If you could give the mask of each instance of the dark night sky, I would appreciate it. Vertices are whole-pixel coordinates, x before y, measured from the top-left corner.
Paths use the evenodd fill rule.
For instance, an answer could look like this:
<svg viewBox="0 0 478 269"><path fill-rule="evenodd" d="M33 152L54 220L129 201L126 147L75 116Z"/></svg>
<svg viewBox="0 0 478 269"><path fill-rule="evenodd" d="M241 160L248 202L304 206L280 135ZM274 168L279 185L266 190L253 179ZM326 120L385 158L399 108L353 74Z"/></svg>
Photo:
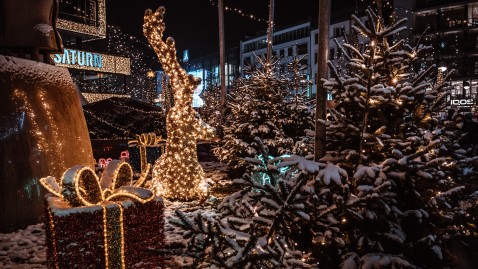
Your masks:
<svg viewBox="0 0 478 269"><path fill-rule="evenodd" d="M176 42L178 55L185 49L190 49L190 57L194 58L218 51L218 17L217 0L114 0L106 0L107 23L121 27L125 32L142 38L142 27L144 11L148 8L155 9L162 5L166 8L165 20L166 26L165 36L172 36ZM276 29L305 20L316 17L318 13L318 0L275 0L275 21ZM260 22L240 16L236 13L225 11L225 30L226 48L239 46L239 41L248 36L255 36L258 32L266 29L266 22ZM247 14L251 14L264 19L268 19L268 8L269 0L224 0L225 6L242 9ZM347 5L352 0L332 0L333 4Z"/></svg>
<svg viewBox="0 0 478 269"><path fill-rule="evenodd" d="M176 41L177 52L179 56L185 48L190 50L190 58L195 58L217 52L219 44L217 0L106 0L107 23L121 27L125 32L144 39L142 29L144 11L149 8L153 10L162 5L166 8L165 20L166 24L165 36L172 36ZM319 0L275 0L275 30L312 18L315 28L317 17ZM226 48L239 47L239 41L244 40L246 36L256 36L260 30L265 32L268 24L264 21L260 22L241 16L235 12L225 11L224 16ZM269 0L224 0L224 5L242 10L247 14L252 14L257 17L267 20ZM357 0L331 0L333 10L353 5Z"/></svg>

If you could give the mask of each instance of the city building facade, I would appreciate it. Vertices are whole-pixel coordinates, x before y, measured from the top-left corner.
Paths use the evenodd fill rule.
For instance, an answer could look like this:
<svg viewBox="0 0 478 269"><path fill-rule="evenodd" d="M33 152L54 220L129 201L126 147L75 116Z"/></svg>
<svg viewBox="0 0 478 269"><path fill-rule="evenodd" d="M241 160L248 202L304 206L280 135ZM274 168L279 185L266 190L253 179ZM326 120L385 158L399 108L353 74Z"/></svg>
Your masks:
<svg viewBox="0 0 478 269"><path fill-rule="evenodd" d="M220 60L219 53L216 53L193 59L189 59L187 51L184 51L182 59L182 63L186 71L187 72L201 79L201 82L194 94L193 107L201 107L203 104L201 97L202 92L206 89L220 85L219 64ZM233 88L234 82L240 75L239 49L236 47L225 50L225 76L226 88L227 90ZM158 87L158 92L160 93L163 91ZM159 100L163 100L162 95Z"/></svg>
<svg viewBox="0 0 478 269"><path fill-rule="evenodd" d="M421 68L425 68L433 64L437 65L445 74L453 70L453 74L450 75L453 88L450 97L448 99L449 105L456 107L462 110L469 110L477 104L478 96L478 1L431 0L429 1L417 1L414 2L413 22L414 26L413 38L416 41L421 38L423 45L433 46L433 50L428 54L421 64Z"/></svg>
<svg viewBox="0 0 478 269"><path fill-rule="evenodd" d="M73 79L83 97L83 101L92 102L103 100L114 96L119 97L130 97L131 95L127 93L127 76L131 75L131 63L130 58L107 54L99 52L95 49L96 45L88 45L89 42L100 40L105 40L107 29L105 0L60 0L57 25L63 41L64 47L63 52L51 56L54 65L68 68Z"/></svg>

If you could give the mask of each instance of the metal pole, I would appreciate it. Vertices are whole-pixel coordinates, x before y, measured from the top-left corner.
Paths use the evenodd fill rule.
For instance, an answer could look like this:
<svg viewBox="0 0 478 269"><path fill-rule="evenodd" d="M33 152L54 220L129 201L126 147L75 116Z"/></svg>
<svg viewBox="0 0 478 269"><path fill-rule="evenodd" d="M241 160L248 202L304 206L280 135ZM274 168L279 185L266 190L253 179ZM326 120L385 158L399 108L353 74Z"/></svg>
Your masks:
<svg viewBox="0 0 478 269"><path fill-rule="evenodd" d="M218 0L218 6L219 28L219 34L220 66L220 71L221 102L221 106L224 108L226 101L226 92L225 71L225 51L224 30L224 15L223 0Z"/></svg>
<svg viewBox="0 0 478 269"><path fill-rule="evenodd" d="M270 0L269 9L268 33L267 38L267 63L270 63L271 61L272 55L272 51L273 39L272 41L273 35L274 16L274 12L275 0Z"/></svg>
<svg viewBox="0 0 478 269"><path fill-rule="evenodd" d="M314 160L317 161L325 155L326 133L326 127L323 123L326 119L326 111L327 91L324 86L321 78L328 79L328 65L327 67L328 58L329 28L330 0L319 0L319 12L318 29L319 33L318 36L319 40L318 41L317 79L316 84L317 85L316 100L315 136L314 143Z"/></svg>

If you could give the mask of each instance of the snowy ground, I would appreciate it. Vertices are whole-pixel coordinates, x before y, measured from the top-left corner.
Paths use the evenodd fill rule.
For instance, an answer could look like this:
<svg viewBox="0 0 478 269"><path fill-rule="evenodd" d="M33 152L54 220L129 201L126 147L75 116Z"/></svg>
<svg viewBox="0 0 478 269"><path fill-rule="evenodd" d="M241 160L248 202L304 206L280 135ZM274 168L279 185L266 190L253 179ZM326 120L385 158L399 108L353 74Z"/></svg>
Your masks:
<svg viewBox="0 0 478 269"><path fill-rule="evenodd" d="M164 254L166 268L179 268L190 265L192 261L192 257L186 252L186 241L183 239L181 230L167 222L167 220L175 217L174 211L179 208L188 215L195 215L199 210L205 214L215 214L213 208L220 198L230 191L229 185L231 182L227 177L225 171L226 167L221 164L211 162L207 162L202 164L210 185L211 197L206 201L201 203L197 202L182 203L178 202L165 201L166 210L165 211L166 223L165 227L166 239L166 244ZM0 234L0 268L7 269L35 269L46 268L46 255L45 234L43 222L12 233L4 234Z"/></svg>

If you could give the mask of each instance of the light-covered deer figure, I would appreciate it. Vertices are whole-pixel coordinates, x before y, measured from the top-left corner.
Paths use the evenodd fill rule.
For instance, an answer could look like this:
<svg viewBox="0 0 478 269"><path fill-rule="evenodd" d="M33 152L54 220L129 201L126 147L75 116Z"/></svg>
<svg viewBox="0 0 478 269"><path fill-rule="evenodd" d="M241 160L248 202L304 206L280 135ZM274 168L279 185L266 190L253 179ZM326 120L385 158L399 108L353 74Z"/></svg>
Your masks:
<svg viewBox="0 0 478 269"><path fill-rule="evenodd" d="M165 8L161 6L154 13L151 9L146 10L144 17L143 33L157 54L165 72L170 78L174 99L174 105L170 110L167 116L166 126L167 130L167 144L166 151L156 162L153 168L153 190L158 194L173 199L185 200L200 199L205 198L206 190L204 186L204 172L197 159L197 140L211 138L213 134L213 129L205 124L196 117L196 113L192 107L193 92L200 83L200 79L186 73L177 60L174 38L168 37L165 42L162 38L165 27L164 18Z"/></svg>

